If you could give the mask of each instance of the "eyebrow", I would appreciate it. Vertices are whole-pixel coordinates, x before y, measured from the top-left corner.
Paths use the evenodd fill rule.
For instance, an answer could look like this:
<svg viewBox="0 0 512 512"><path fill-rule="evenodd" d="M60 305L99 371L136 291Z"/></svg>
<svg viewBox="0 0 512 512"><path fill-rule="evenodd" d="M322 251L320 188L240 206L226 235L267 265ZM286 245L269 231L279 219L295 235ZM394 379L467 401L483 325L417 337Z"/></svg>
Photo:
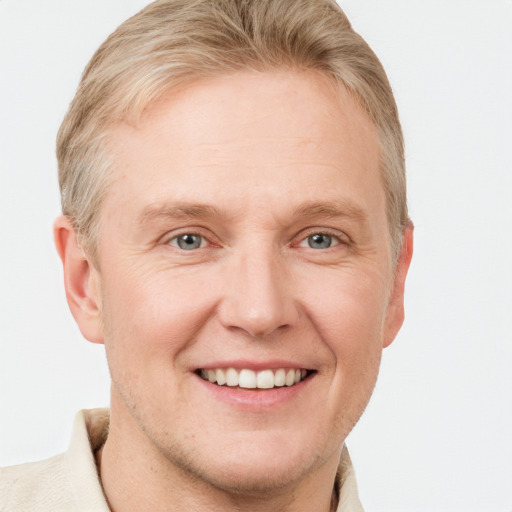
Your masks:
<svg viewBox="0 0 512 512"><path fill-rule="evenodd" d="M220 211L212 205L204 204L180 203L173 204L148 205L139 216L139 220L141 225L160 218L172 218L176 219L195 218L210 218L220 216Z"/></svg>
<svg viewBox="0 0 512 512"><path fill-rule="evenodd" d="M345 217L361 222L366 222L368 216L364 209L353 202L348 200L335 200L337 201L319 202L311 202L300 205L294 212L297 217L326 217L330 218Z"/></svg>
<svg viewBox="0 0 512 512"><path fill-rule="evenodd" d="M220 210L210 204L192 203L175 203L171 204L153 204L146 206L139 217L140 224L145 224L162 218L185 219L193 218L200 219L207 219L224 216ZM294 217L309 218L318 218L322 217L333 218L345 217L364 223L367 221L367 213L359 206L353 202L348 200L334 200L336 201L318 202L307 202L300 205L294 210Z"/></svg>

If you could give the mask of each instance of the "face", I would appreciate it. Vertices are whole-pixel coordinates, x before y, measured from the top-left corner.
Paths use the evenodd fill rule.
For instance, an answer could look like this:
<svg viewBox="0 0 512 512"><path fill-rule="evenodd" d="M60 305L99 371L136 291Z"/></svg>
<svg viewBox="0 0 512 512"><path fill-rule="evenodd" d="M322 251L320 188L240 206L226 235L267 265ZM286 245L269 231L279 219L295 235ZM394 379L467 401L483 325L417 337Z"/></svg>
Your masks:
<svg viewBox="0 0 512 512"><path fill-rule="evenodd" d="M193 84L171 93L150 108L136 127L124 124L115 128L110 142L115 163L114 180L101 211L98 270L90 269L101 317L96 337L105 343L112 377L112 428L124 429L140 447L155 452L172 466L226 489L264 489L296 482L325 465L336 465L342 443L366 406L376 380L382 347L392 340L401 321L391 254L383 188L379 173L379 151L375 127L348 92L336 90L318 75L286 72L242 73Z"/></svg>

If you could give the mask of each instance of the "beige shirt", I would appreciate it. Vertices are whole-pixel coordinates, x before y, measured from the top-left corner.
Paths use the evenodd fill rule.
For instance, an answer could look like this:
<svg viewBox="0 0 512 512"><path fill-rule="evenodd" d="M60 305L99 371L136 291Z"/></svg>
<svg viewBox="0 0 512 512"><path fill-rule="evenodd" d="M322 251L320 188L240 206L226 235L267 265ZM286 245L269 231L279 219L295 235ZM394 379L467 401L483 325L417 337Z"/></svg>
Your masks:
<svg viewBox="0 0 512 512"><path fill-rule="evenodd" d="M110 512L102 488L95 462L94 453L104 442L108 433L109 413L107 409L81 410L75 418L74 426L68 451L64 453L43 461L18 465L0 469L0 512ZM336 480L339 496L338 512L364 512L359 501L354 473L347 450L344 446Z"/></svg>

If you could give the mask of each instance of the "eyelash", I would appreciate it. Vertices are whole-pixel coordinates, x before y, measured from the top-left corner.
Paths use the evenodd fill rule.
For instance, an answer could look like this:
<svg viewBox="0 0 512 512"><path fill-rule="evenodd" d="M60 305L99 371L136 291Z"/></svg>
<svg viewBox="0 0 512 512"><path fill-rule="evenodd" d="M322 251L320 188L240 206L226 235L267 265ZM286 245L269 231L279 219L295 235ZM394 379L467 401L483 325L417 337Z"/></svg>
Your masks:
<svg viewBox="0 0 512 512"><path fill-rule="evenodd" d="M335 230L331 230L323 228L312 228L300 234L300 238L298 242L294 244L295 246L304 247L304 245L308 243L308 239L316 235L318 235L333 238L333 243L328 247L324 248L324 252L329 249L334 249L339 246L350 246L352 242L350 237L346 233ZM305 248L314 249L311 247L305 247Z"/></svg>
<svg viewBox="0 0 512 512"><path fill-rule="evenodd" d="M350 245L350 240L345 234L345 238L338 233L323 229L312 229L305 233L301 233L299 241L291 244L294 247L302 247L317 250L326 250L334 248L340 245ZM167 239L166 244L174 247L182 252L193 252L199 249L207 249L213 246L217 245L206 236L200 232L194 231L183 231L183 232L176 234L171 238ZM334 242L327 247L320 248L307 247L301 244L309 244L308 239L317 235L331 238ZM186 236L199 237L202 239L199 247L187 250L179 246L179 239ZM205 247L204 244L208 244Z"/></svg>
<svg viewBox="0 0 512 512"><path fill-rule="evenodd" d="M178 244L179 239L186 236L195 237L199 237L202 239L201 246L196 249L205 249L209 246L215 245L210 239L210 238L199 232L193 231L183 231L183 232L176 234L167 240L165 243L174 247L179 250L185 252L189 252L185 249L180 248ZM207 244L207 246L203 248L203 244ZM175 241L177 243L171 243Z"/></svg>
<svg viewBox="0 0 512 512"><path fill-rule="evenodd" d="M299 242L298 247L304 247L309 246L310 249L315 249L309 245L309 240L316 236L321 237L328 237L331 241L328 246L322 249L328 249L332 247L336 247L342 243L339 237L327 232L323 232L317 231L309 234L302 238Z"/></svg>

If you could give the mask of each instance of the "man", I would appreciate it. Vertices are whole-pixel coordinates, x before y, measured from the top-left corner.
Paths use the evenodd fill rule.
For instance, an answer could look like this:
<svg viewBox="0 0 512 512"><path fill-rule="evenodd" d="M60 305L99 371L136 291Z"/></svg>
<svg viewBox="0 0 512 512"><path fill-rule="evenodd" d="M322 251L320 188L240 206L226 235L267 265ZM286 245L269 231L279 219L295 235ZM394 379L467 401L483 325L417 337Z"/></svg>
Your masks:
<svg viewBox="0 0 512 512"><path fill-rule="evenodd" d="M89 64L60 131L57 148L63 213L55 222L55 242L63 264L67 299L81 332L91 342L105 344L112 380L111 409L79 413L69 451L48 461L3 469L0 491L2 510L294 511L360 511L353 472L344 441L365 408L376 381L382 348L391 343L403 322L403 290L412 252L412 227L407 215L402 135L393 96L380 63L334 2L303 0L158 0L119 27L102 45Z"/></svg>

